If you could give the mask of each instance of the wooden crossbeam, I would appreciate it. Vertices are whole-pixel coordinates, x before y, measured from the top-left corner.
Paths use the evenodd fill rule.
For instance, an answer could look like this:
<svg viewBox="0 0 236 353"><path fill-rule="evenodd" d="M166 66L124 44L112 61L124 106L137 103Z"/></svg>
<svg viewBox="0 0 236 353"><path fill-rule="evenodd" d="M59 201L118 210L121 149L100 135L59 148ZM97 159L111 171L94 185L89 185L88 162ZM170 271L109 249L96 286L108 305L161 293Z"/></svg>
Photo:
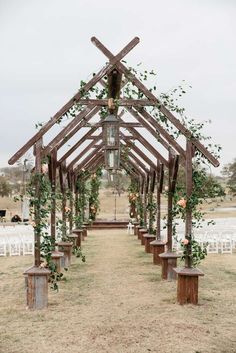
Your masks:
<svg viewBox="0 0 236 353"><path fill-rule="evenodd" d="M151 168L155 168L155 164L151 161L143 151L138 148L135 144L130 142L130 138L129 138L122 134L121 137L125 142L127 146L138 154L150 167Z"/></svg>
<svg viewBox="0 0 236 353"><path fill-rule="evenodd" d="M145 177L145 176L136 166L129 162L131 161L127 160L125 160L122 156L121 158L121 164L125 169L127 171L133 175L135 175L137 179L138 177L139 179L139 176Z"/></svg>
<svg viewBox="0 0 236 353"><path fill-rule="evenodd" d="M138 171L139 171L139 174L143 175L144 177L146 173L143 171L142 171L141 167L137 166L138 165L134 162L129 158L128 157L127 161L130 165Z"/></svg>
<svg viewBox="0 0 236 353"><path fill-rule="evenodd" d="M177 179L178 168L179 162L179 156L175 155L174 151L170 148L169 153L169 161L168 182L168 213L167 232L167 236L168 240L167 245L168 251L172 251L172 246L173 226L173 197L175 189L175 187Z"/></svg>
<svg viewBox="0 0 236 353"><path fill-rule="evenodd" d="M141 128L144 126L140 123L134 122L127 122L121 121L120 123L120 127L124 128L128 127ZM101 122L99 122L91 126L94 127L98 128L102 126Z"/></svg>
<svg viewBox="0 0 236 353"><path fill-rule="evenodd" d="M158 131L158 135L157 140L167 149L169 149L170 144L185 160L185 151L165 129L149 114L144 108L136 110L132 108L128 108L130 109L127 109L139 122L148 129L148 131L152 133L152 135L156 137L157 133L157 131L153 133L154 129L150 129L150 125L152 126ZM144 119L139 115L141 114L145 119ZM164 141L161 135L166 139Z"/></svg>
<svg viewBox="0 0 236 353"><path fill-rule="evenodd" d="M96 128L92 128L73 146L62 156L58 162L58 164L59 164L65 160L77 149L81 146L81 144L87 140L92 138L93 140L96 139L97 136L91 136L92 133L96 131Z"/></svg>
<svg viewBox="0 0 236 353"><path fill-rule="evenodd" d="M156 174L156 172L157 171L153 170L151 172L151 179L150 190L153 194L155 188Z"/></svg>
<svg viewBox="0 0 236 353"><path fill-rule="evenodd" d="M56 199L55 195L56 191L56 184L57 164L57 151L55 148L50 155L49 164L49 179L50 179L52 195L53 195L51 202L51 236L55 241L56 235Z"/></svg>
<svg viewBox="0 0 236 353"><path fill-rule="evenodd" d="M90 169L95 167L96 166L102 161L104 161L104 156L103 152L98 152L100 153L96 154L97 155L93 157L85 166L86 169Z"/></svg>
<svg viewBox="0 0 236 353"><path fill-rule="evenodd" d="M80 91L71 98L52 118L22 147L9 159L8 163L11 165L13 164L21 157L47 132L79 99L81 99L84 93L87 92L98 82L107 74L112 70L115 64L126 56L139 42L139 38L137 36L131 41L115 56L96 74L93 77L83 88L83 92Z"/></svg>
<svg viewBox="0 0 236 353"><path fill-rule="evenodd" d="M115 103L117 106L123 106L127 107L134 106L140 107L147 106L156 106L156 102L152 101L154 100L142 99L116 99ZM79 104L84 105L89 105L91 104L95 106L108 106L108 99L80 99L79 102Z"/></svg>
<svg viewBox="0 0 236 353"><path fill-rule="evenodd" d="M100 152L100 151L103 147L103 143L102 143L95 149L86 157L85 158L80 164L76 166L74 170L76 174L79 171L77 170L84 168L84 167L89 160L99 152Z"/></svg>
<svg viewBox="0 0 236 353"><path fill-rule="evenodd" d="M83 127L87 127L86 126L88 122L94 115L100 111L100 107L95 107L89 114L84 117L82 121L81 121L65 136L63 138L58 144L57 146L57 150L58 150L68 141Z"/></svg>
<svg viewBox="0 0 236 353"><path fill-rule="evenodd" d="M141 173L140 175L137 171L133 170L129 165L128 167L122 159L120 162L122 167L123 167L126 172L132 175L135 179L139 179L141 177Z"/></svg>
<svg viewBox="0 0 236 353"><path fill-rule="evenodd" d="M191 140L191 141L210 163L216 167L219 166L219 162L207 149L200 141L192 137L192 133L161 103L159 99L156 98L154 94L149 91L141 81L124 66L121 62L117 62L116 65L117 69L122 73L149 99L155 101L157 106L161 113L163 113L176 128L186 137ZM96 38L94 36L91 40L94 45L110 60L114 59L114 55Z"/></svg>
<svg viewBox="0 0 236 353"><path fill-rule="evenodd" d="M73 168L73 167L81 158L84 155L91 149L92 149L99 140L101 140L102 136L102 134L99 134L94 140L90 142L90 144L83 149L69 164L67 167L69 169Z"/></svg>
<svg viewBox="0 0 236 353"><path fill-rule="evenodd" d="M86 117L87 114L91 112L94 107L93 105L88 105L86 109L85 109L76 116L63 130L59 132L56 136L44 149L44 155L46 155L50 153L50 151L54 149L60 141L64 139L66 135L67 134L72 131L81 120ZM83 124L83 122L81 125L82 128Z"/></svg>
<svg viewBox="0 0 236 353"><path fill-rule="evenodd" d="M139 166L140 167L142 168L144 172L148 173L149 171L148 169L141 160L137 157L130 151L128 153L129 158L131 157ZM121 145L121 146L125 146L122 142Z"/></svg>
<svg viewBox="0 0 236 353"><path fill-rule="evenodd" d="M168 167L168 161L152 146L138 131L133 128L128 127L127 130L141 143L148 149L151 154L161 161L164 165Z"/></svg>
<svg viewBox="0 0 236 353"><path fill-rule="evenodd" d="M140 122L142 126L146 128L158 141L159 142L167 149L169 148L169 144L158 134L148 122L140 116L138 112L131 107L132 108L127 108L126 110Z"/></svg>
<svg viewBox="0 0 236 353"><path fill-rule="evenodd" d="M138 179L140 175L138 174L126 165L122 159L120 162L120 163L123 168L126 172L130 174L134 177L136 178L134 179Z"/></svg>

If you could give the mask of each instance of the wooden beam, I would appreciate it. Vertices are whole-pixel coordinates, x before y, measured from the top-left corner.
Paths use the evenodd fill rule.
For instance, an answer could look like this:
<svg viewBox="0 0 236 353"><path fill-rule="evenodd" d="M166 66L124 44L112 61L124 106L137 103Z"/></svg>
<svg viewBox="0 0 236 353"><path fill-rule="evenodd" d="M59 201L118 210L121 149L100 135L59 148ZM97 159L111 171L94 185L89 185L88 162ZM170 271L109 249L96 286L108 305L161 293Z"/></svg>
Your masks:
<svg viewBox="0 0 236 353"><path fill-rule="evenodd" d="M140 107L147 106L156 106L156 102L146 99L116 99L115 102L116 105L119 106L131 107L132 106ZM84 105L92 105L96 106L107 107L108 105L108 99L93 99L87 98L89 99L80 99L78 102L79 104Z"/></svg>
<svg viewBox="0 0 236 353"><path fill-rule="evenodd" d="M66 209L65 211L66 205L66 200L67 202L66 195L66 188L67 190L66 183L67 178L66 167L66 161L65 161L59 165L59 175L60 185L62 196L61 209L63 226L62 229L62 236L65 237L67 232L66 231Z"/></svg>
<svg viewBox="0 0 236 353"><path fill-rule="evenodd" d="M129 159L130 157L133 161L137 163L139 167L143 169L144 173L147 173L151 170L147 170L149 169L143 164L141 160L134 155L130 150L128 153ZM121 143L122 147L123 146L125 145Z"/></svg>
<svg viewBox="0 0 236 353"><path fill-rule="evenodd" d="M73 146L62 156L58 162L58 164L62 163L65 160L77 149L81 146L82 143L89 139L89 138L94 131L96 131L96 128L93 128L87 132L82 138L80 138L78 142ZM97 138L97 136L93 136L93 140Z"/></svg>
<svg viewBox="0 0 236 353"><path fill-rule="evenodd" d="M137 178L138 180L139 176L143 175L137 170L135 169L137 168L133 169L132 169L133 167L129 165L127 165L127 161L121 158L121 161L120 162L123 167L127 172L131 174L136 178Z"/></svg>
<svg viewBox="0 0 236 353"><path fill-rule="evenodd" d="M150 167L150 168L154 169L155 165L147 156L143 151L138 148L135 144L130 142L130 137L126 137L126 136L122 134L121 137L124 142L125 140L126 145L140 156Z"/></svg>
<svg viewBox="0 0 236 353"><path fill-rule="evenodd" d="M120 121L120 127L124 128L129 127L134 127L141 128L143 127L142 124L135 122L128 122ZM97 128L102 127L102 123L100 122L99 122L95 124L91 126L91 125L88 127Z"/></svg>
<svg viewBox="0 0 236 353"><path fill-rule="evenodd" d="M101 152L100 158L98 154L95 159L91 161L85 166L86 168L87 169L91 171L98 167L99 166L101 166L104 162L103 154Z"/></svg>
<svg viewBox="0 0 236 353"><path fill-rule="evenodd" d="M82 121L78 123L73 130L72 130L59 142L57 146L57 150L58 150L76 134L81 128L86 127L87 124L90 119L96 114L100 111L100 107L95 107L88 115L84 117Z"/></svg>
<svg viewBox="0 0 236 353"><path fill-rule="evenodd" d="M156 176L157 180L156 197L157 208L156 211L156 239L160 241L161 241L161 195L163 182L164 174L164 168L162 163L161 165L159 161L157 161Z"/></svg>
<svg viewBox="0 0 236 353"><path fill-rule="evenodd" d="M67 174L68 183L68 187L70 191L69 202L70 209L69 220L69 232L72 233L73 227L73 219L74 207L73 186L73 173L70 171L68 171Z"/></svg>
<svg viewBox="0 0 236 353"><path fill-rule="evenodd" d="M41 232L39 228L40 228L41 217L40 208L35 205L34 206L34 215L36 228L35 226L34 231L34 245L35 243L34 250L34 265L38 267L38 265L39 267L41 262L40 259L40 242ZM38 139L40 140L37 140L34 146L35 154L35 173L39 175L40 173L41 175L41 162L42 138ZM35 186L35 193L38 200L40 204L40 201L41 196L40 183L39 178L37 178Z"/></svg>
<svg viewBox="0 0 236 353"><path fill-rule="evenodd" d="M100 151L103 147L103 143L102 143L95 149L86 157L85 158L79 165L78 164L74 170L76 174L80 169L84 168L84 167L89 160L95 156L96 156L97 153L100 152Z"/></svg>
<svg viewBox="0 0 236 353"><path fill-rule="evenodd" d="M51 186L52 195L51 204L51 236L53 240L54 245L55 244L56 234L56 182L57 162L57 151L55 148L51 153L49 161L49 175Z"/></svg>
<svg viewBox="0 0 236 353"><path fill-rule="evenodd" d="M181 154L181 155L185 160L185 151L176 141L149 113L143 108L136 110L132 108L129 108L128 111L135 116L137 120L147 128L154 136L158 135L157 140L167 149L169 149L169 145L171 145L177 152ZM158 133L153 134L153 128L151 132L150 129L150 125L154 127ZM161 134L166 140L166 141L162 139ZM144 118L144 119L139 115L141 114Z"/></svg>
<svg viewBox="0 0 236 353"><path fill-rule="evenodd" d="M149 150L153 156L160 160L164 165L168 167L168 161L152 146L138 131L132 128L127 128L127 130L131 132L133 136Z"/></svg>
<svg viewBox="0 0 236 353"><path fill-rule="evenodd" d="M99 140L101 140L102 136L102 134L100 134L95 138L97 139L95 139L89 143L89 145L84 148L68 165L67 168L69 169L73 168L73 167L75 164L76 163L91 149L92 149Z"/></svg>
<svg viewBox="0 0 236 353"><path fill-rule="evenodd" d="M138 178L138 176L132 169L128 168L122 160L121 159L120 164L127 173L135 177L136 178Z"/></svg>
<svg viewBox="0 0 236 353"><path fill-rule="evenodd" d="M185 230L185 236L189 241L189 243L187 247L187 255L185 258L185 266L191 268L192 266L191 250L192 228L192 211L190 207L189 206L188 201L192 194L193 184L193 179L192 181L193 176L192 157L193 157L192 152L192 141L188 139L186 139L186 169L185 167L186 173L186 188L187 204L186 209Z"/></svg>
<svg viewBox="0 0 236 353"><path fill-rule="evenodd" d="M87 114L91 112L94 108L94 106L92 105L88 105L86 109L85 109L76 116L63 130L59 132L56 136L44 149L44 155L46 155L50 153L53 148L57 147L58 144L61 140L65 139L66 134L68 134L82 119L86 117ZM82 122L81 126L83 124Z"/></svg>
<svg viewBox="0 0 236 353"><path fill-rule="evenodd" d="M168 239L167 244L167 248L170 253L172 251L172 247L173 227L173 216L172 212L173 206L173 199L175 188L177 177L179 156L175 155L173 150L170 147L169 154L169 161L168 182L168 212L167 237Z"/></svg>
<svg viewBox="0 0 236 353"><path fill-rule="evenodd" d="M157 140L159 142L167 149L169 148L169 144L163 139L162 138L159 133L155 130L153 128L147 121L140 116L138 112L131 107L132 108L127 108L126 110L140 122L142 127L146 128Z"/></svg>

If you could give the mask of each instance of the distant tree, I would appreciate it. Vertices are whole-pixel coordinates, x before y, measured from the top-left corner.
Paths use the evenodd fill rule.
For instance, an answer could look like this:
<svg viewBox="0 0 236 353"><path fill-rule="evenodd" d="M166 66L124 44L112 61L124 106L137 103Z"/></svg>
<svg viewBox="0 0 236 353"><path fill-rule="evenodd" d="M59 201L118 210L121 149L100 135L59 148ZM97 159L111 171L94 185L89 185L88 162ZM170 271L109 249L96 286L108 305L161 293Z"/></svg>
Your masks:
<svg viewBox="0 0 236 353"><path fill-rule="evenodd" d="M106 188L112 188L117 192L119 196L125 191L128 185L129 179L129 177L128 176L121 173L116 173L118 174L113 174L112 177L110 176L105 185Z"/></svg>
<svg viewBox="0 0 236 353"><path fill-rule="evenodd" d="M199 189L199 198L211 198L225 196L225 191L223 187L216 177L211 175L203 168L198 168L193 172L198 175L198 179L200 178L201 181L204 186L203 188ZM178 174L177 183L178 185L184 187L185 189L185 170L184 168L180 166Z"/></svg>
<svg viewBox="0 0 236 353"><path fill-rule="evenodd" d="M6 196L10 196L12 190L10 185L6 178L2 176L0 176L0 196L2 197Z"/></svg>
<svg viewBox="0 0 236 353"><path fill-rule="evenodd" d="M236 160L235 158L233 162L228 164L225 166L224 167L222 171L222 175L226 177L227 179L227 185L229 188L232 194L236 195Z"/></svg>

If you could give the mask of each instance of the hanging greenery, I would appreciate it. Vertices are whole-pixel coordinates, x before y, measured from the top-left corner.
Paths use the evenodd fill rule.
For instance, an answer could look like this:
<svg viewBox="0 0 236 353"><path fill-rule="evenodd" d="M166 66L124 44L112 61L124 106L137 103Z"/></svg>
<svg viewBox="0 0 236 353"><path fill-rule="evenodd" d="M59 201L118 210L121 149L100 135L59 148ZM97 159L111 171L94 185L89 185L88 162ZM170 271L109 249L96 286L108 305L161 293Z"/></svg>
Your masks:
<svg viewBox="0 0 236 353"><path fill-rule="evenodd" d="M76 227L81 227L86 220L85 219L85 212L87 204L87 202L89 198L89 191L88 186L86 182L88 175L89 177L89 172L84 170L82 170L78 176L77 179L76 185L78 196L76 200L75 198L75 206L76 214L74 218L74 220Z"/></svg>
<svg viewBox="0 0 236 353"><path fill-rule="evenodd" d="M90 180L90 185L89 204L89 220L94 221L96 218L97 213L99 209L99 190L101 183L102 169L101 167L97 169L95 173L91 175Z"/></svg>
<svg viewBox="0 0 236 353"><path fill-rule="evenodd" d="M131 182L128 188L128 197L130 206L130 210L129 214L131 219L133 219L137 217L137 201L139 197L139 184L137 180L131 177Z"/></svg>
<svg viewBox="0 0 236 353"><path fill-rule="evenodd" d="M149 213L149 215L148 230L149 234L155 234L154 224L155 218L157 207L156 202L154 202L153 197L154 196L150 194L148 198L148 203L146 208Z"/></svg>
<svg viewBox="0 0 236 353"><path fill-rule="evenodd" d="M139 192L136 202L137 217L137 221L139 221L140 226L145 226L144 221L144 209L142 200L142 196Z"/></svg>
<svg viewBox="0 0 236 353"><path fill-rule="evenodd" d="M63 274L58 272L56 266L52 260L52 251L54 251L55 247L54 239L49 235L48 230L48 219L51 209L51 202L53 196L51 190L51 185L47 175L47 170L46 165L42 165L42 173L34 173L31 178L27 191L30 198L31 209L30 210L32 220L32 224L37 238L41 239L40 244L40 256L42 259L40 266L48 268L51 272L49 279L50 284L52 289L58 290L58 281L62 278Z"/></svg>

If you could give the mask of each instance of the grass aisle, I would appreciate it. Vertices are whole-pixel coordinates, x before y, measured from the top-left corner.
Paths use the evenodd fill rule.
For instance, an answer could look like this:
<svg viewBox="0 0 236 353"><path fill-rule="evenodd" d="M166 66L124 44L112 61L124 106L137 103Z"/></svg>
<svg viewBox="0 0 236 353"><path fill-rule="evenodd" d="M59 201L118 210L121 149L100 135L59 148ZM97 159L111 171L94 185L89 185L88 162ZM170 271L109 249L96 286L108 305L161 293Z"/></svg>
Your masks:
<svg viewBox="0 0 236 353"><path fill-rule="evenodd" d="M162 282L160 276L160 268L152 265L152 255L146 253L135 237L127 234L124 230L91 231L83 244L87 260L85 264L73 258L72 265L66 275L66 280L61 282L59 293L49 292L49 309L36 312L25 310L25 297L22 271L33 262L31 257L0 258L0 295L1 299L0 324L0 353L61 353L65 352L76 353L142 353L146 352L177 353L231 353L236 352L236 302L235 298L236 282L236 255L209 255L202 268L207 275L200 281L200 305L196 307L190 305L183 307L176 304L176 283Z"/></svg>

